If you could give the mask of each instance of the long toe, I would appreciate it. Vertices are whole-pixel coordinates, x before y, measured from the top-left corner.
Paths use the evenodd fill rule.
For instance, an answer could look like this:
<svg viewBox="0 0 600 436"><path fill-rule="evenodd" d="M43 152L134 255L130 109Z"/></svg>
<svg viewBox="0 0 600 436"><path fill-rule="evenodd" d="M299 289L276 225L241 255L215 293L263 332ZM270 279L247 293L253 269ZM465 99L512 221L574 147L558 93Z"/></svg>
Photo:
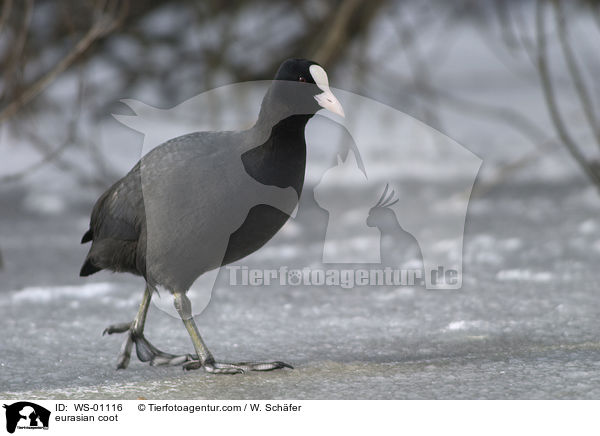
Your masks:
<svg viewBox="0 0 600 436"><path fill-rule="evenodd" d="M285 368L293 369L293 366L284 362L280 361L274 361L270 362L242 362L235 364L245 370L243 371L268 371Z"/></svg>
<svg viewBox="0 0 600 436"><path fill-rule="evenodd" d="M188 370L194 370L199 369L203 367L206 372L214 374L236 374L245 373L244 369L240 367L235 364L217 362L203 363L194 356L196 359L188 361L183 364L183 369Z"/></svg>
<svg viewBox="0 0 600 436"><path fill-rule="evenodd" d="M105 329L102 334L104 335L108 334L109 335L116 333L124 333L130 330L132 323L133 322L129 322L125 323L120 323L111 325L106 328Z"/></svg>
<svg viewBox="0 0 600 436"><path fill-rule="evenodd" d="M211 362L213 363L208 363L204 365L205 371L215 374L239 374L245 372L244 368L241 367L236 364L229 363L215 362Z"/></svg>
<svg viewBox="0 0 600 436"><path fill-rule="evenodd" d="M123 343L117 359L117 369L125 369L129 365L133 344L133 340L132 336L128 333L127 337Z"/></svg>
<svg viewBox="0 0 600 436"><path fill-rule="evenodd" d="M252 371L268 371L285 368L294 369L291 365L281 361L265 362L241 362L237 363L217 362L212 362L203 364L198 360L189 360L183 364L183 369L190 370L204 368L206 372L217 374L237 374ZM195 358L198 356L189 356Z"/></svg>
<svg viewBox="0 0 600 436"><path fill-rule="evenodd" d="M184 355L180 355L172 357L167 357L157 356L153 358L150 364L152 366L181 366L179 365L185 366L185 364L192 361L196 359L197 361L197 356L193 356L189 354Z"/></svg>

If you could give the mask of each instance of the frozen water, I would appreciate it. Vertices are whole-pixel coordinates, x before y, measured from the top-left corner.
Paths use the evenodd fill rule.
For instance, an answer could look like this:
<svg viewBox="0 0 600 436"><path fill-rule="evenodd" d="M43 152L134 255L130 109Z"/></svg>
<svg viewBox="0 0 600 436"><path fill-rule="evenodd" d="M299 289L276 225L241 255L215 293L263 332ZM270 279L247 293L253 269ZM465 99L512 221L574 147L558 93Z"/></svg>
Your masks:
<svg viewBox="0 0 600 436"><path fill-rule="evenodd" d="M132 320L143 291L143 280L128 275L103 272L85 280L76 277L88 247L78 245L98 193L81 187L69 176L47 165L20 183L0 187L0 242L5 267L0 272L0 398L126 398L173 399L196 398L378 398L413 399L529 398L600 399L600 307L598 303L600 248L600 196L586 181L563 148L547 148L533 164L469 202L463 251L463 288L455 291L426 291L419 287L334 289L319 287L229 287L225 270L209 307L196 321L214 355L222 360L281 359L297 367L292 371L215 377L201 372L182 372L180 368L150 367L134 359L126 371L115 371L114 365L123 335L101 337L107 324ZM433 68L437 86L463 98L520 110L550 136L552 131L534 70L525 62L509 70L487 46L476 26L459 26L455 32L443 25L444 38L453 41L449 55ZM441 105L442 130L484 159L479 182L492 180L498 163L512 162L532 151L533 144L505 124ZM407 193L425 198L439 215L457 213L462 203L455 190L465 169L454 161L442 166L431 159L430 138L423 137L419 159L404 163L402 168L372 167L373 176L385 181L400 177ZM283 262L304 267L322 251L323 236L313 224L327 219L314 203L307 202L296 221L288 223L279 236L245 262L249 267L272 268ZM115 172L122 175L140 158L140 136L108 120L98 124L101 132L109 132L102 148ZM151 306L146 335L158 347L171 352L192 352L191 344L180 321ZM12 174L40 160L21 138L11 137L8 129L0 129L0 155L0 175ZM557 81L559 98L577 138L583 137L577 100ZM309 156L327 163L328 142L313 134L327 120L315 118L309 127ZM90 79L102 84L121 78L103 62L89 66ZM353 75L343 74L344 83L334 85L349 89L381 89L383 83L352 83ZM130 96L149 102L159 99L158 86L151 84ZM48 90L62 96L77 82L67 77L54 83ZM117 56L133 63L140 53L121 40ZM379 97L400 107L395 81ZM39 120L39 131L52 132L57 124L51 113ZM459 241L444 238L435 246L442 254L452 250ZM70 157L85 169L89 158L69 149ZM322 167L306 175L313 189L321 178ZM423 40L428 49L437 47L439 33ZM389 70L408 73L409 65L395 63ZM575 34L595 29L573 28ZM199 37L195 34L188 42L192 46ZM383 33L375 38L397 38Z"/></svg>
<svg viewBox="0 0 600 436"><path fill-rule="evenodd" d="M102 337L101 332L108 324L131 320L142 293L143 283L139 278L102 272L90 280L75 277L86 249L77 245L84 221L83 215L35 216L1 221L6 262L0 295L3 338L0 344L0 397L12 398L278 398L600 398L600 345L598 338L600 308L597 302L599 252L592 248L600 238L600 228L594 223L600 207L581 192L593 189L579 179L555 189L549 202L546 188L514 183L494 190L468 219L465 240L465 283L459 291L427 291L420 288L362 288L346 289L315 287L228 287L226 270L220 274L219 285L207 310L196 320L214 354L222 360L257 359L281 359L294 364L296 370L236 376L214 376L199 372L182 372L180 368L150 367L134 359L126 371L116 371L113 366L123 335ZM158 347L171 352L192 352L191 344L180 321L151 306L146 335ZM305 254L278 240L250 258L246 264L262 268L280 261L268 254L285 253L289 261L302 264ZM518 204L526 204L549 218L546 226L538 226ZM310 237L310 221L299 218L289 236L293 242L296 233ZM31 276L20 264L38 272Z"/></svg>

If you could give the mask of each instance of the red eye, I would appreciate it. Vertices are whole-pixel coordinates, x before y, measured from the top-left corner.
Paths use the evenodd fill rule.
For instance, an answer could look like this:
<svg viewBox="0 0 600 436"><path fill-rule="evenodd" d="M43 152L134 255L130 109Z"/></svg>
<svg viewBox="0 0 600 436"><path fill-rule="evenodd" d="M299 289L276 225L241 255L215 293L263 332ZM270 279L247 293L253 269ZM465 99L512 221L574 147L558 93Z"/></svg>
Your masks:
<svg viewBox="0 0 600 436"><path fill-rule="evenodd" d="M303 76L299 76L298 81L302 82L306 82L306 80Z"/></svg>

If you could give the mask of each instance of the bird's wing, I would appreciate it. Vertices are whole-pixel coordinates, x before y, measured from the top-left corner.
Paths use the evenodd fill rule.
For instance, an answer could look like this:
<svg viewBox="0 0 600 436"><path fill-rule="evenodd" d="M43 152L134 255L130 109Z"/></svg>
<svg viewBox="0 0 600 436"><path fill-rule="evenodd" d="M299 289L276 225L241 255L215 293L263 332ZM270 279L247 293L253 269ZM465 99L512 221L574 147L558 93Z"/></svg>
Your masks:
<svg viewBox="0 0 600 436"><path fill-rule="evenodd" d="M222 145L231 142L226 140L225 132L198 132L172 139L152 150L137 163L128 174L114 184L99 198L94 207L91 215L90 230L84 235L82 242L108 238L129 241L137 241L146 217L142 184L148 187L168 183L170 173L179 171L189 163L190 156L209 162L215 153L222 151Z"/></svg>
<svg viewBox="0 0 600 436"><path fill-rule="evenodd" d="M113 239L134 241L139 238L142 223L145 218L140 172L140 163L138 162L128 174L117 182L102 195L95 204L91 217L90 228L93 240L109 238Z"/></svg>

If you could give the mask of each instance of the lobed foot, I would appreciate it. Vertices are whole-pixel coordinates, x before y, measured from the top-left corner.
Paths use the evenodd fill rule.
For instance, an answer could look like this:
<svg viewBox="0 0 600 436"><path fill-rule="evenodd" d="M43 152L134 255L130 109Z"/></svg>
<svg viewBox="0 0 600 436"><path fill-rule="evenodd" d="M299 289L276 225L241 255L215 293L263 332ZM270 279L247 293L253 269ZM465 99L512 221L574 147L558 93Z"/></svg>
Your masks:
<svg viewBox="0 0 600 436"><path fill-rule="evenodd" d="M128 332L127 337L123 343L117 359L117 369L125 369L129 364L134 343L138 359L143 362L150 362L151 366L167 365L178 366L190 361L194 361L198 357L189 354L181 355L176 355L164 352L158 349L147 340L142 333L136 332L132 327L132 323L121 323L108 326L103 332L103 335L107 334L122 333Z"/></svg>
<svg viewBox="0 0 600 436"><path fill-rule="evenodd" d="M209 352L209 360L203 364L197 355L188 354L180 355L176 355L159 350L144 337L143 333L139 332L133 327L134 323L121 323L108 326L103 332L103 334L127 333L127 336L121 348L117 361L117 369L123 369L127 367L130 361L134 343L136 347L136 353L140 361L145 362L150 362L151 366L166 365L177 366L181 364L184 370L192 370L202 368L209 373L218 374L236 374L251 371L268 371L285 368L294 369L291 365L281 361L265 362L243 362L235 363L217 362L213 360Z"/></svg>

